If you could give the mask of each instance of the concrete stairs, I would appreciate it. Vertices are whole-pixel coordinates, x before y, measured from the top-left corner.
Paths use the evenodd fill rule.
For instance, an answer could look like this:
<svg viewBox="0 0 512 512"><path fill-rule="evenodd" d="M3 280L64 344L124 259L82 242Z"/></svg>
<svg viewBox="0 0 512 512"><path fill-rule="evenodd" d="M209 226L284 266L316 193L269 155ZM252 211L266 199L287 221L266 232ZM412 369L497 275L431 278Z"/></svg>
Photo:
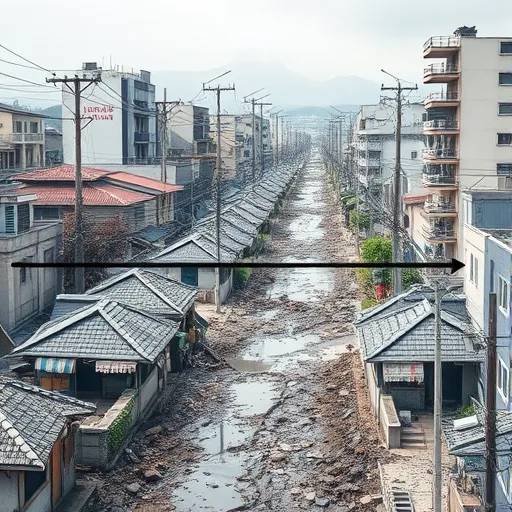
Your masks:
<svg viewBox="0 0 512 512"><path fill-rule="evenodd" d="M427 447L425 439L425 433L420 423L416 423L409 427L401 427L401 449L420 449L425 450Z"/></svg>

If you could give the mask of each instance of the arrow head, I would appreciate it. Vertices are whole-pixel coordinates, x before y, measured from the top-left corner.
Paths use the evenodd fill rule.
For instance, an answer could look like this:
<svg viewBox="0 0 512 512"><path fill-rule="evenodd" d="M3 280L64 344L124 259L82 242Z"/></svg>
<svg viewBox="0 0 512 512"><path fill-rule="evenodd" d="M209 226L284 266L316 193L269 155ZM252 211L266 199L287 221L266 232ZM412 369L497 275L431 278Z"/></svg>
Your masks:
<svg viewBox="0 0 512 512"><path fill-rule="evenodd" d="M465 264L462 262L454 258L452 258L452 263L451 267L452 269L451 273L453 274L465 267Z"/></svg>

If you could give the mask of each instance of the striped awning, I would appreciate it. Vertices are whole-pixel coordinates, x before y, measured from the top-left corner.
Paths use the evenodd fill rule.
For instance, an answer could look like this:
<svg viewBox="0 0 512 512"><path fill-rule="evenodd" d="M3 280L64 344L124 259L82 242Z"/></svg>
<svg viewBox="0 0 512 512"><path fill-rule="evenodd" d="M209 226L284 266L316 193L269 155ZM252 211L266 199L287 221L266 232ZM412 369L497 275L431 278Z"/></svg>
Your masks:
<svg viewBox="0 0 512 512"><path fill-rule="evenodd" d="M96 372L107 373L111 374L114 373L136 373L136 362L112 361L96 361Z"/></svg>
<svg viewBox="0 0 512 512"><path fill-rule="evenodd" d="M52 358L41 357L36 359L35 366L35 370L43 371L48 373L65 374L71 374L75 372L76 359Z"/></svg>

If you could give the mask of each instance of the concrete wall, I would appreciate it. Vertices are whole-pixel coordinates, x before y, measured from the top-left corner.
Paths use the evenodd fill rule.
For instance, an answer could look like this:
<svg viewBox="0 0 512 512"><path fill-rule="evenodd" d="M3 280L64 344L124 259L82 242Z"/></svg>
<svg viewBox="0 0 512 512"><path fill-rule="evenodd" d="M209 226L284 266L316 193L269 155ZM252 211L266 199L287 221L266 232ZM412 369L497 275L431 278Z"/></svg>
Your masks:
<svg viewBox="0 0 512 512"><path fill-rule="evenodd" d="M139 390L140 398L141 413L143 414L150 405L152 404L158 393L158 369L156 366Z"/></svg>
<svg viewBox="0 0 512 512"><path fill-rule="evenodd" d="M497 133L511 133L511 116L498 116L498 102L512 102L512 87L497 84L499 71L512 71L512 56L500 55L500 40L493 38L482 38L462 37L461 42L460 60L461 66L460 93L460 120L461 126L459 142L460 148L460 184L462 189L473 187L478 181L478 188L487 189L497 188L496 163L503 162L512 162L512 147L497 146ZM483 175L490 176L482 180Z"/></svg>
<svg viewBox="0 0 512 512"><path fill-rule="evenodd" d="M398 410L421 410L425 408L425 395L423 387L415 388L410 388L396 387L394 388L388 383L387 391L393 398L395 406Z"/></svg>
<svg viewBox="0 0 512 512"><path fill-rule="evenodd" d="M18 509L18 479L20 474L23 475L23 473L15 472L11 472L9 478L5 471L0 471L0 485L1 507L2 511L11 512Z"/></svg>
<svg viewBox="0 0 512 512"><path fill-rule="evenodd" d="M51 485L49 481L30 504L29 506L24 509L23 508L24 512L49 512L51 509Z"/></svg>
<svg viewBox="0 0 512 512"><path fill-rule="evenodd" d="M10 264L30 257L34 262L38 261L43 262L45 250L53 249L54 261L56 261L61 241L62 225L60 221L50 222L36 222L31 231L15 236L0 236L0 322L6 330L12 329L43 310L47 306L52 303L58 290L58 282L59 274L56 269L27 269L25 282L21 283L21 272L19 268L12 268Z"/></svg>
<svg viewBox="0 0 512 512"><path fill-rule="evenodd" d="M386 444L387 449L401 448L401 425L397 414L392 396L388 395L381 395L380 397L379 420Z"/></svg>

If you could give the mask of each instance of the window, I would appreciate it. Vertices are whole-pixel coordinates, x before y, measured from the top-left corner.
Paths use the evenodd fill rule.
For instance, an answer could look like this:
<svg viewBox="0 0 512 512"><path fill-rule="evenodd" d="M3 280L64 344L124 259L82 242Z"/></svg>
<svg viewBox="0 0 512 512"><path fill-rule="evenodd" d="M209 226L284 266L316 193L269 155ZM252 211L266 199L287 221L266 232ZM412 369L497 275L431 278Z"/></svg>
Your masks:
<svg viewBox="0 0 512 512"><path fill-rule="evenodd" d="M34 220L56 220L60 218L59 208L51 207L35 207L34 210Z"/></svg>
<svg viewBox="0 0 512 512"><path fill-rule="evenodd" d="M34 134L39 133L39 123L37 122L30 122L30 133Z"/></svg>
<svg viewBox="0 0 512 512"><path fill-rule="evenodd" d="M498 359L497 380L497 386L500 393L506 402L508 403L509 374L509 370L508 365L507 366L500 356Z"/></svg>
<svg viewBox="0 0 512 512"><path fill-rule="evenodd" d="M512 133L498 133L498 145L512 145Z"/></svg>
<svg viewBox="0 0 512 512"><path fill-rule="evenodd" d="M46 484L47 478L46 471L24 471L24 493L25 503L30 500L43 485Z"/></svg>
<svg viewBox="0 0 512 512"><path fill-rule="evenodd" d="M14 123L14 127L13 129L14 133L22 133L23 129L23 126L21 121L15 121Z"/></svg>
<svg viewBox="0 0 512 512"><path fill-rule="evenodd" d="M411 159L416 159L418 155L418 152L416 151L411 151Z"/></svg>
<svg viewBox="0 0 512 512"><path fill-rule="evenodd" d="M509 286L507 281L502 277L498 275L498 295L499 307L508 314L509 300Z"/></svg>
<svg viewBox="0 0 512 512"><path fill-rule="evenodd" d="M25 267L21 267L20 270L20 283L25 283L27 279L27 268Z"/></svg>
<svg viewBox="0 0 512 512"><path fill-rule="evenodd" d="M497 165L497 173L498 175L507 176L512 176L512 163L500 163L498 164Z"/></svg>
<svg viewBox="0 0 512 512"><path fill-rule="evenodd" d="M500 45L500 54L505 54L503 55L512 54L512 41L507 41L509 42L501 42Z"/></svg>
<svg viewBox="0 0 512 512"><path fill-rule="evenodd" d="M471 253L470 260L470 276L469 278L472 283L477 287L478 287L478 259L472 254Z"/></svg>
<svg viewBox="0 0 512 512"><path fill-rule="evenodd" d="M499 107L498 112L499 115L512 115L512 103L499 103Z"/></svg>
<svg viewBox="0 0 512 512"><path fill-rule="evenodd" d="M499 73L499 85L512 85L512 73L510 72L501 72L503 73Z"/></svg>
<svg viewBox="0 0 512 512"><path fill-rule="evenodd" d="M44 262L47 263L53 263L54 261L54 250L55 249L51 248L44 251Z"/></svg>
<svg viewBox="0 0 512 512"><path fill-rule="evenodd" d="M30 204L28 203L18 205L17 210L17 233L24 233L30 229Z"/></svg>
<svg viewBox="0 0 512 512"><path fill-rule="evenodd" d="M248 150L244 150L244 156L245 158L249 158L250 156L250 151Z"/></svg>

